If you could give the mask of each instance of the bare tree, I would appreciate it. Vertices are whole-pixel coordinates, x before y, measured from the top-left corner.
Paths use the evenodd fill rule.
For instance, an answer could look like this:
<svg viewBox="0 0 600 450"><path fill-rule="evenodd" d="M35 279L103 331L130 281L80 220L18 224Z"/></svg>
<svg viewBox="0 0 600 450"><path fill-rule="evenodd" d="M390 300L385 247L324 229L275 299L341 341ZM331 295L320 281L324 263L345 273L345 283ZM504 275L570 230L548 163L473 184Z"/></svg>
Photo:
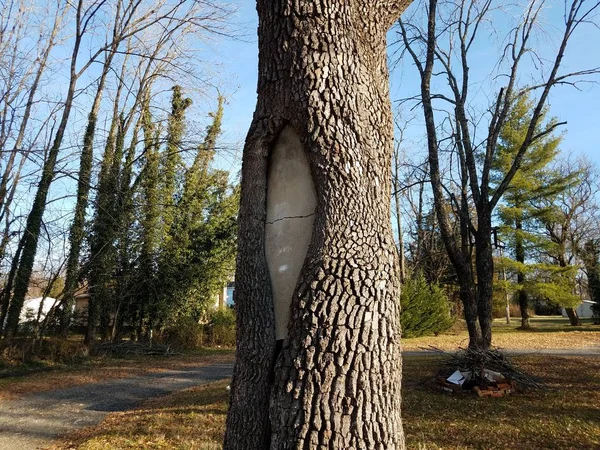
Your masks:
<svg viewBox="0 0 600 450"><path fill-rule="evenodd" d="M574 161L567 159L560 162L555 169L557 173L564 177L577 174L576 182L549 199L538 199L537 204L538 208L543 212L539 217L545 237L550 241L551 245L541 251L542 255L563 269L580 263L586 242L597 234L597 223L598 205L595 198L600 187L597 169L584 159ZM576 309L569 305L564 308L572 326L581 325Z"/></svg>
<svg viewBox="0 0 600 450"><path fill-rule="evenodd" d="M195 31L201 30L206 34L223 32L229 10L219 4L208 2L178 0L174 2L166 0L152 1L128 0L80 0L74 4L59 2L61 13L75 15L72 19L73 36L71 40L72 50L69 62L68 87L61 104L60 118L51 145L44 154L43 165L36 193L18 249L19 256L13 259L17 266L14 276L14 287L6 286L4 299L12 291L5 332L10 337L16 332L19 314L26 294L35 259L41 224L52 183L59 169L57 165L67 131L67 127L78 89L88 89L78 85L92 64L102 61L96 90L91 104L88 125L85 133L78 182L78 198L74 222L71 234L71 253L68 266L69 283L66 298L71 297L77 282L77 267L83 234L83 227L91 180L92 151L104 86L112 68L116 55L129 52L139 58L149 58L154 65L173 64L173 58L160 59L165 53L153 56L155 46L163 46L162 38L166 35L175 53L180 54L191 51L185 48L185 41L177 39L184 35L190 35ZM104 27L110 31L103 41L98 37L98 33ZM136 36L136 45L123 50L123 43L130 41ZM171 72L181 74L174 64ZM81 61L84 52L87 58Z"/></svg>
<svg viewBox="0 0 600 450"><path fill-rule="evenodd" d="M432 191L442 238L457 275L470 339L469 347L487 349L491 344L493 261L491 237L493 212L520 167L525 154L532 143L551 132L563 123L553 123L536 133L551 89L560 84L574 84L584 76L598 73L599 68L584 69L576 72L562 73L561 67L570 39L579 27L593 20L600 6L598 1L570 0L565 2L564 24L558 44L558 48L548 67L541 65L538 75L527 72L527 57L543 64L543 59L536 54L534 39L546 1L538 0L527 2L522 13L515 13L519 20L507 35L506 44L499 55L495 80L502 83L489 106L483 111L476 109L477 94L473 88L470 72L474 62L471 54L487 24L505 11L490 0L469 0L451 1L425 0L413 16L399 21L398 34L403 51L415 65L420 75L420 95L414 98L422 104L426 128ZM514 100L526 94L535 96L534 108L526 135L503 179L496 186L491 183L490 176L500 134ZM444 148L456 163L457 175L456 180L443 178ZM460 233L455 236L449 219L451 209L458 213ZM439 77L444 79L445 88L437 92L432 82ZM526 72L534 80L528 84L521 84ZM426 15L421 23L415 15L424 10Z"/></svg>
<svg viewBox="0 0 600 450"><path fill-rule="evenodd" d="M404 229L402 219L402 204L401 206L402 190L401 171L402 167L401 162L404 139L403 139L406 125L398 127L401 133L395 143L392 168L392 182L393 200L394 208L393 212L396 222L397 240L397 244L400 263L400 277L402 283L406 279L407 273L405 253Z"/></svg>
<svg viewBox="0 0 600 450"><path fill-rule="evenodd" d="M51 6L37 15L34 9L24 1L11 2L2 12L0 21L2 25L0 48L1 81L3 87L0 102L0 157L3 162L4 168L0 181L0 221L5 220L7 224L0 246L0 262L4 257L6 248L11 238L10 211L13 199L21 178L22 170L32 150L39 142L38 138L45 127L43 119L41 126L36 124L37 129L26 143L34 103L40 102L38 91L48 65L48 59L59 39L59 34L63 26L65 10L59 7L53 10ZM48 29L44 20L39 18L43 13L51 17ZM32 44L27 44L30 34L39 36ZM38 28L34 30L35 22Z"/></svg>

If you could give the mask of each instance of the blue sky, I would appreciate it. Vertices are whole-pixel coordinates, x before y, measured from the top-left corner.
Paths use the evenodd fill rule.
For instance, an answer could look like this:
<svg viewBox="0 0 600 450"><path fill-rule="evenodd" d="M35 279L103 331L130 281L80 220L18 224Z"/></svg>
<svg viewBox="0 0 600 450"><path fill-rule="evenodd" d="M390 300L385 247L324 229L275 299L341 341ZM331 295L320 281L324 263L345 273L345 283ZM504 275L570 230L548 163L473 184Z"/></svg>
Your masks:
<svg viewBox="0 0 600 450"><path fill-rule="evenodd" d="M225 112L224 125L225 137L228 142L243 144L243 140L251 121L256 99L258 53L256 36L257 18L254 0L240 0L239 21L243 23L243 29L247 36L242 40L222 42L219 46L219 55L223 58L221 75L228 88L228 105ZM590 84L582 84L578 90L570 86L556 86L550 97L550 114L568 123L561 130L564 134L562 152L586 156L600 167L600 85ZM565 71L573 71L600 65L600 31L589 26L578 30L570 43L563 66ZM392 100L414 94L418 86L416 71L406 62L390 74ZM561 2L552 1L550 6L545 12L545 27L550 37L557 37L562 17ZM537 43L543 54L550 56L553 50L553 45L543 33ZM422 135L422 122L420 110L418 110L410 134L416 139ZM241 154L237 154L235 162L230 156L220 164L229 168L235 167L241 159ZM490 79L487 74L477 81L483 85ZM479 52L483 59L486 55L486 48L481 48ZM477 68L472 68L473 73L477 73ZM596 81L600 81L600 77L596 77ZM491 92L491 86L487 86Z"/></svg>

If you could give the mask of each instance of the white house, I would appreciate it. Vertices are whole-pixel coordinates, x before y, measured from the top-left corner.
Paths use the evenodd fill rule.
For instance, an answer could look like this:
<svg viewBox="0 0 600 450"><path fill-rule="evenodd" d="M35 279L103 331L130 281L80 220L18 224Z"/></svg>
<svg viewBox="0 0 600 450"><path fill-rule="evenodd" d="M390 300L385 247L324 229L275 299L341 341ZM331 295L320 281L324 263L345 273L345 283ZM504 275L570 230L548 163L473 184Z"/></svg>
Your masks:
<svg viewBox="0 0 600 450"><path fill-rule="evenodd" d="M41 305L42 305L42 313L41 318L43 319L50 310L57 300L51 297L35 297L37 298L26 299L22 308L20 316L20 322L26 321L35 320Z"/></svg>

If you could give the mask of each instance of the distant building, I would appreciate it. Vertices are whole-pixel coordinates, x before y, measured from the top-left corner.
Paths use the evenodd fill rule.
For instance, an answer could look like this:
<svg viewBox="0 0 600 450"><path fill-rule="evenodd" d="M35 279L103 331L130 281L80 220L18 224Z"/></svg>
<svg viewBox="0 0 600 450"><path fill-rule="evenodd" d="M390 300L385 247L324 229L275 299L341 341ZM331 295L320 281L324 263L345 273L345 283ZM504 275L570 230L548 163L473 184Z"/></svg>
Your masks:
<svg viewBox="0 0 600 450"><path fill-rule="evenodd" d="M230 282L223 286L221 291L218 295L215 301L215 308L222 308L226 306L233 306L233 302L234 282Z"/></svg>
<svg viewBox="0 0 600 450"><path fill-rule="evenodd" d="M23 322L29 321L37 319L38 312L42 309L41 314L41 318L43 320L53 306L58 303L57 299L50 297L36 297L34 298L26 299L22 308L20 316L20 321Z"/></svg>
<svg viewBox="0 0 600 450"><path fill-rule="evenodd" d="M595 302L594 302L590 300L583 300L581 304L576 308L575 309L577 313L580 318L589 318L593 317L593 313L591 307ZM562 308L562 316L564 317L568 317L566 312L564 308Z"/></svg>

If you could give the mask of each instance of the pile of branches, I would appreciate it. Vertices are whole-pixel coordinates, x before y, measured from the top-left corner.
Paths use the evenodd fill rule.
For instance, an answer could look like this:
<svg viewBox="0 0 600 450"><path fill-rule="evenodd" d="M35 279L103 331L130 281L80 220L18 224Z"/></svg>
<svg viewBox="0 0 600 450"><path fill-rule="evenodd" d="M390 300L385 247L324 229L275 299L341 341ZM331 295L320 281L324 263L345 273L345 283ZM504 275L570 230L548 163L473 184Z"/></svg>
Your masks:
<svg viewBox="0 0 600 450"><path fill-rule="evenodd" d="M432 349L446 356L443 369L439 373L445 378L449 376L458 369L460 372L470 372L470 382L475 385L485 385L490 382L484 377L484 370L498 372L508 379L514 381L520 390L542 390L546 388L543 382L525 373L514 366L509 356L497 349L483 350L479 350L467 348L454 353L450 353L434 348Z"/></svg>
<svg viewBox="0 0 600 450"><path fill-rule="evenodd" d="M120 357L129 356L171 356L177 354L167 345L159 344L153 341L148 342L121 341L119 342L105 342L95 345L92 350L93 354L98 355L104 355Z"/></svg>

